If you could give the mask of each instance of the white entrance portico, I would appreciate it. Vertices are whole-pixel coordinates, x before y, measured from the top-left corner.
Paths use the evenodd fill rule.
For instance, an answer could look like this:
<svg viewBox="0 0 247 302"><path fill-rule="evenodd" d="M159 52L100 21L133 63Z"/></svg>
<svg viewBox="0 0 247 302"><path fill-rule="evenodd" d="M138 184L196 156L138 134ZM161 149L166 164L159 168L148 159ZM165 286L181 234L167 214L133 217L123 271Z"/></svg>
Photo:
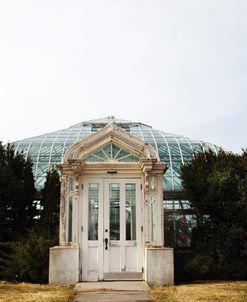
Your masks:
<svg viewBox="0 0 247 302"><path fill-rule="evenodd" d="M132 136L111 122L102 129L92 134L88 137L74 144L67 150L61 168L61 190L59 246L50 249L49 283L75 283L79 281L116 280L145 280L149 282L162 284L173 283L173 250L164 247L163 202L162 176L167 168L160 162L158 154L152 146ZM158 268L151 265L159 260Z"/></svg>

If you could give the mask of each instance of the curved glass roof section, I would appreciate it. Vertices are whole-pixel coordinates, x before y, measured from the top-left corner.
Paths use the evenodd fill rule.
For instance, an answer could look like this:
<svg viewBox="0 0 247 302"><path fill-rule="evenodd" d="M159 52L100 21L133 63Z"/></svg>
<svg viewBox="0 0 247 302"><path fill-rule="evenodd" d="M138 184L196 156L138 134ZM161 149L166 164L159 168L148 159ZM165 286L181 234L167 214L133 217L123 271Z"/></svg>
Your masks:
<svg viewBox="0 0 247 302"><path fill-rule="evenodd" d="M165 174L163 180L163 186L166 191L182 191L180 175L180 166L185 163L191 160L193 154L203 151L211 150L216 153L221 149L215 145L179 135L168 133L160 130L156 130L149 126L142 123L123 120L112 117L85 121L74 125L68 128L41 135L17 141L12 143L15 147L15 152L23 152L24 155L31 158L33 162L33 170L36 182L36 188L41 189L44 184L47 172L52 165L60 164L66 151L69 146L78 141L85 138L94 132L102 128L112 120L120 127L128 133L150 144L156 149L159 154L161 161L168 165L168 169Z"/></svg>

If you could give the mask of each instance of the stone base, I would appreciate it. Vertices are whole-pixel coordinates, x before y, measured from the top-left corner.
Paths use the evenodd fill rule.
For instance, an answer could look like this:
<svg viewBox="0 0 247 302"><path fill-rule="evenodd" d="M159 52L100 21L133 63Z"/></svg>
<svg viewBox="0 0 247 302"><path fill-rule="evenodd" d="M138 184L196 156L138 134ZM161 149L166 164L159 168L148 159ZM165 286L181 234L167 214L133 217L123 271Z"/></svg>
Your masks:
<svg viewBox="0 0 247 302"><path fill-rule="evenodd" d="M170 284L174 284L174 263L173 248L158 248L146 247L145 250L145 281L149 284L163 285Z"/></svg>
<svg viewBox="0 0 247 302"><path fill-rule="evenodd" d="M57 246L50 248L49 265L49 284L76 284L79 280L79 245L73 244L74 245Z"/></svg>

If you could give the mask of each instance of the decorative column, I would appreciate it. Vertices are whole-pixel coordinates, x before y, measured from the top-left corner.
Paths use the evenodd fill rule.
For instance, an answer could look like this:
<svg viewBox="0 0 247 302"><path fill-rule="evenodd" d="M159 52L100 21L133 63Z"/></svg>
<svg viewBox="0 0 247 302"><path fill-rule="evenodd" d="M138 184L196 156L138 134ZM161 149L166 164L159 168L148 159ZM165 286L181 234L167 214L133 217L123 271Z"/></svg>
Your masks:
<svg viewBox="0 0 247 302"><path fill-rule="evenodd" d="M159 214L160 228L162 236L161 240L163 247L164 245L164 212L163 201L164 203L163 196L163 173L161 176L161 174L157 177L158 187L160 188L159 191L159 201L160 199L159 207L158 212L159 210Z"/></svg>
<svg viewBox="0 0 247 302"><path fill-rule="evenodd" d="M158 161L143 161L143 167L145 178L145 198L148 202L149 216L149 227L148 231L150 235L150 244L145 246L145 266L144 270L145 280L150 284L155 284L162 285L174 283L174 272L173 249L164 247L164 230L163 207L163 175L166 169L165 165L159 162ZM150 167L150 162L152 163Z"/></svg>
<svg viewBox="0 0 247 302"><path fill-rule="evenodd" d="M49 283L54 284L76 284L79 280L79 243L73 242L68 244L68 230L70 227L70 241L78 241L78 235L74 232L75 236L72 237L73 224L78 223L76 218L78 216L74 214L74 219L69 213L69 203L72 202L72 206L74 207L76 212L78 204L79 186L79 179L83 163L80 161L72 161L60 165L61 175L61 185L60 208L59 240L59 246L52 247L50 248L49 263Z"/></svg>
<svg viewBox="0 0 247 302"><path fill-rule="evenodd" d="M159 170L155 176L156 184L156 195L155 193L156 199L156 216L157 230L157 234L156 241L158 246L164 246L164 226L163 207L163 183L162 185L163 179L162 175Z"/></svg>
<svg viewBox="0 0 247 302"><path fill-rule="evenodd" d="M68 163L62 164L60 166L60 170L62 175L61 178L61 186L60 207L60 211L59 234L59 245L65 245L68 243L67 236L68 223L69 219L67 210L68 206L69 199L72 199L74 205L78 205L79 187L79 180L82 170L84 166L84 162L77 160L79 161L72 160L74 161L68 161ZM72 230L73 228L73 224L77 222L75 220L72 224ZM76 236L76 240L77 238L79 236ZM73 241L75 240L70 240Z"/></svg>
<svg viewBox="0 0 247 302"><path fill-rule="evenodd" d="M162 180L162 176L166 168L164 164L160 163L154 163L151 171L148 176L148 198L150 217L150 232L151 236L150 240L152 246L159 247L164 247L164 232L163 209L163 193Z"/></svg>
<svg viewBox="0 0 247 302"><path fill-rule="evenodd" d="M66 175L62 175L61 178L61 188L60 207L60 211L59 230L59 245L66 245L66 200L68 192L67 184L68 182L68 176Z"/></svg>

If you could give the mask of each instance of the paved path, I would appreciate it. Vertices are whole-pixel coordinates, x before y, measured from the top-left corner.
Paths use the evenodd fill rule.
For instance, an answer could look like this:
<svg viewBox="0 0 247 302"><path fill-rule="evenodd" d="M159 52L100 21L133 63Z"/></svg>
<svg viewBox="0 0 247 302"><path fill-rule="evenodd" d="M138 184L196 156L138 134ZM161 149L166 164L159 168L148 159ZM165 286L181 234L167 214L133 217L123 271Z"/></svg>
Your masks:
<svg viewBox="0 0 247 302"><path fill-rule="evenodd" d="M78 283L75 288L76 294L74 298L73 297L73 302L153 302L148 293L149 287L146 282L130 281L116 281L114 282L88 282Z"/></svg>

